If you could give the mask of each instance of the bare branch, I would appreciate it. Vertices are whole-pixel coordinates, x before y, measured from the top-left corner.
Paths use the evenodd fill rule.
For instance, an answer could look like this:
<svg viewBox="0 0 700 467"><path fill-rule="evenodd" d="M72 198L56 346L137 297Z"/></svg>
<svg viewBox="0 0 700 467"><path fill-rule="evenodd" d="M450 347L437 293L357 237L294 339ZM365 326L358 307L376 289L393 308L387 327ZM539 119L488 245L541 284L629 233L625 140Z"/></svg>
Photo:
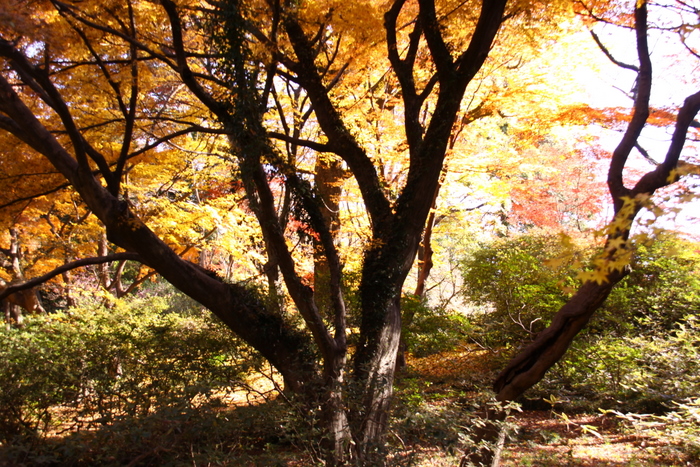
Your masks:
<svg viewBox="0 0 700 467"><path fill-rule="evenodd" d="M8 285L4 290L0 291L0 301L14 293L35 287L46 282L64 272L85 266L125 260L141 261L141 256L136 253L127 252L123 252L110 255L76 260L56 268L48 273L24 282L16 284Z"/></svg>
<svg viewBox="0 0 700 467"><path fill-rule="evenodd" d="M646 2L642 1L635 10L635 27L637 42L637 49L640 65L637 80L637 91L632 118L620 142L613 153L608 174L608 186L613 199L616 213L623 205L623 197L628 195L630 190L624 186L623 175L625 165L630 153L637 143L638 139L650 113L649 105L652 81L652 66L648 48L647 27L647 7Z"/></svg>
<svg viewBox="0 0 700 467"><path fill-rule="evenodd" d="M645 149L637 142L635 145L635 149L650 163L655 166L659 166L659 162L653 159L646 149Z"/></svg>
<svg viewBox="0 0 700 467"><path fill-rule="evenodd" d="M445 82L449 81L454 72L454 62L450 52L442 36L441 28L436 15L434 0L419 0L420 9L419 16L424 36L428 45L441 82ZM487 2L484 2L483 9ZM473 37L477 37L476 32Z"/></svg>
<svg viewBox="0 0 700 467"><path fill-rule="evenodd" d="M617 60L613 56L599 38L597 34L593 30L589 30L590 34L600 49L612 63L622 68L631 70L639 73L639 67L632 65L626 64Z"/></svg>
<svg viewBox="0 0 700 467"><path fill-rule="evenodd" d="M172 39L176 57L176 69L179 73L182 80L197 98L222 121L226 121L228 114L226 106L211 96L197 81L187 62L187 55L185 51L182 31L182 27L176 6L172 0L161 0L161 3L167 14L171 25Z"/></svg>
<svg viewBox="0 0 700 467"><path fill-rule="evenodd" d="M361 191L374 228L378 227L379 221L389 219L391 212L389 202L382 189L376 169L364 150L359 144L348 129L331 100L316 67L313 49L302 28L294 17L290 16L285 19L285 28L289 37L300 64L298 80L306 90L313 105L316 116L320 126L328 139L328 144L332 150L347 162L355 176Z"/></svg>
<svg viewBox="0 0 700 467"><path fill-rule="evenodd" d="M396 33L398 16L406 0L396 0L389 11L385 15L384 25L386 30L388 55L392 67L401 87L405 110L405 116L404 120L405 132L411 155L415 154L422 141L424 129L420 122L419 115L422 104L427 96L424 91L424 96L418 97L413 74L413 68L422 31L420 19L414 23L414 29L411 33L409 48L405 59L401 59L398 52L397 38ZM428 85L426 89L432 90L434 83Z"/></svg>
<svg viewBox="0 0 700 467"><path fill-rule="evenodd" d="M333 152L328 144L320 143L308 140L296 138L282 133L276 132L268 132L268 136L283 141L297 145L307 147L314 150L318 152Z"/></svg>
<svg viewBox="0 0 700 467"><path fill-rule="evenodd" d="M644 175L637 183L632 191L634 193L651 193L660 188L668 185L678 180L679 174L672 175L672 171L677 167L680 156L686 141L688 131L700 109L700 91L688 97L679 111L673 136L664 161L655 170Z"/></svg>
<svg viewBox="0 0 700 467"><path fill-rule="evenodd" d="M65 183L59 185L56 187L31 195L18 198L8 202L4 204L0 204L0 209L1 209L17 204L22 203L26 201L30 201L40 197L55 193L59 191L67 188L71 186L69 183Z"/></svg>

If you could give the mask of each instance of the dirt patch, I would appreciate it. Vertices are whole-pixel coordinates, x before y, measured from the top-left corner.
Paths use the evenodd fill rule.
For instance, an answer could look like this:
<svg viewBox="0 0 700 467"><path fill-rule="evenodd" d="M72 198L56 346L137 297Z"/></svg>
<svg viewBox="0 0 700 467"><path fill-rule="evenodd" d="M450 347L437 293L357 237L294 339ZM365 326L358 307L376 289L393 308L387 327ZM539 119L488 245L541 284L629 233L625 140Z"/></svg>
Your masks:
<svg viewBox="0 0 700 467"><path fill-rule="evenodd" d="M681 458L671 444L643 434L630 432L631 428L612 415L582 415L570 416L549 411L522 411L515 420L519 430L507 447L503 457L503 466L576 466L587 467L610 466L688 466L695 465Z"/></svg>

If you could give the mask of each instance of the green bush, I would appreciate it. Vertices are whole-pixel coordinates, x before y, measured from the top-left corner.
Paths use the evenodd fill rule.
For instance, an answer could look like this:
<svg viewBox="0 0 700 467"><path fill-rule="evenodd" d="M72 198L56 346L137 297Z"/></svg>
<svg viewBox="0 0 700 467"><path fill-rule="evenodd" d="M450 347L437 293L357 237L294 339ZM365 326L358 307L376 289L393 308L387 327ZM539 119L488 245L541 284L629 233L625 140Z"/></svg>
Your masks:
<svg viewBox="0 0 700 467"><path fill-rule="evenodd" d="M549 324L552 316L569 298L563 289L574 285L575 271L570 261L553 270L545 264L547 260L561 256L566 248L557 237L525 235L517 237L500 239L488 244L482 244L463 262L464 296L484 311L473 321L478 327L478 333L475 337L488 346L513 348L531 339Z"/></svg>
<svg viewBox="0 0 700 467"><path fill-rule="evenodd" d="M541 390L550 391L556 385L567 387L575 393L584 394L607 408L616 407L628 410L662 412L666 410L670 401L697 396L700 386L700 323L696 317L689 317L685 322L676 324L676 329L656 335L641 335L620 337L612 336L600 337L590 336L577 342L554 369Z"/></svg>
<svg viewBox="0 0 700 467"><path fill-rule="evenodd" d="M215 404L220 393L225 392L247 373L258 360L221 324L209 317L208 313L171 313L165 296L112 301L108 307L98 305L30 319L24 329L16 329L0 334L0 379L3 389L0 393L0 441L7 442L18 437L39 437L60 423L63 429L75 429L108 424L125 417L143 416L166 407L186 409L205 404Z"/></svg>
<svg viewBox="0 0 700 467"><path fill-rule="evenodd" d="M685 320L687 316L696 314L700 307L700 248L697 244L681 239L670 234L664 234L650 240L637 242L637 249L630 268L630 274L614 288L598 316L607 319L601 327L600 320L592 322L593 329L610 334L610 323L617 317L613 330L622 335L630 332L634 334L662 334L675 328L677 323Z"/></svg>
<svg viewBox="0 0 700 467"><path fill-rule="evenodd" d="M422 357L453 349L459 344L464 341L466 333L470 326L466 317L460 313L450 312L443 307L430 307L425 300L413 295L405 295L402 300L403 336L408 351L417 357Z"/></svg>
<svg viewBox="0 0 700 467"><path fill-rule="evenodd" d="M574 342L562 361L553 368L532 392L541 396L564 390L583 396L596 403L606 400L660 411L668 401L692 396L700 390L699 364L700 330L695 316L700 308L700 257L697 245L666 233L651 239L634 239L638 245L627 277L614 288L609 298ZM556 271L546 267L545 260L561 256L564 250L573 257L585 258L588 250L563 244L556 238L526 235L521 237L502 239L477 250L465 262L466 297L487 309L473 321L481 333L480 340L494 347L514 348L531 338L550 321L553 315L568 298L567 287L571 287L580 266L572 260L560 262Z"/></svg>

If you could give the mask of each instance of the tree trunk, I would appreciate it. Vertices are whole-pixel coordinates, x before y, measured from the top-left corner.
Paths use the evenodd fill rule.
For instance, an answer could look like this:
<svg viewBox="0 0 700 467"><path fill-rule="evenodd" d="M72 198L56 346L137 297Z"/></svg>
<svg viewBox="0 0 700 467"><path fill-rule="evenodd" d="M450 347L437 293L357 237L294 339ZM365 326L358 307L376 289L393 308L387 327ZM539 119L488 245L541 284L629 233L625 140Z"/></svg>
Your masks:
<svg viewBox="0 0 700 467"><path fill-rule="evenodd" d="M12 326L13 321L17 327L20 328L24 327L23 318L20 307L17 305L6 300L2 302L2 304L4 311L6 327L9 330Z"/></svg>
<svg viewBox="0 0 700 467"><path fill-rule="evenodd" d="M626 276L626 272L617 272L609 275L607 282L600 284L593 282L586 282L569 301L555 315L550 326L539 334L534 342L521 351L498 376L494 384L494 389L497 393L497 400L506 401L514 400L535 384L541 380L547 370L557 362L564 354L577 334L584 328L593 314L603 303L615 285Z"/></svg>
<svg viewBox="0 0 700 467"><path fill-rule="evenodd" d="M393 389L401 331L401 311L400 306L402 286L415 257L422 229L415 229L409 233L406 228L392 231L376 248L367 251L365 256L362 281L360 287L362 310L362 319L360 329L361 340L356 354L355 365L355 374L361 397L362 411L360 419L355 413L355 424L359 427L357 437L360 461L365 465L376 465L377 456L381 456L381 446L386 430Z"/></svg>
<svg viewBox="0 0 700 467"><path fill-rule="evenodd" d="M435 221L435 212L433 209L428 218L421 246L421 250L419 254L419 269L416 286L414 294L418 297L423 298L425 295L425 289L426 283L432 269L433 265L432 233Z"/></svg>
<svg viewBox="0 0 700 467"><path fill-rule="evenodd" d="M359 434L359 457L364 465L373 465L377 461L375 456L381 456L381 446L386 430L393 391L393 387L401 330L400 296L396 296L390 303L387 312L386 323L377 335L372 357L365 364L364 378L360 379L359 383L363 385L363 408L364 412Z"/></svg>
<svg viewBox="0 0 700 467"><path fill-rule="evenodd" d="M97 274L100 285L104 290L109 290L113 284L113 282L110 277L110 268L109 263L104 263L96 266ZM108 242L107 238L106 233L102 233L99 238L97 252L97 256L105 256L109 253L108 248Z"/></svg>
<svg viewBox="0 0 700 467"><path fill-rule="evenodd" d="M339 202L342 191L341 185L343 174L341 163L336 159L327 160L318 155L315 166L315 186L322 204L321 213L331 235L335 240L340 229L339 212L340 207ZM314 287L316 303L318 308L324 316L332 319L333 311L331 296L331 272L322 243L319 238L314 238Z"/></svg>
<svg viewBox="0 0 700 467"><path fill-rule="evenodd" d="M494 384L494 390L497 394L496 399L501 402L514 401L543 378L544 374L563 356L575 337L587 324L595 311L598 310L610 293L613 287L626 276L626 270L609 273L607 282L601 284L591 281L584 283L576 293L555 315L550 326L539 334L533 342L515 356L497 378ZM470 462L476 465L490 465L498 453L498 449L482 449L474 452L467 452L463 458L463 466ZM498 425L488 424L483 428L478 430L475 437L477 442L491 443L496 446L498 438L504 435ZM503 420L506 414L491 411L487 418Z"/></svg>
<svg viewBox="0 0 700 467"><path fill-rule="evenodd" d="M326 383L327 397L323 405L323 418L324 426L328 434L328 439L325 447L326 461L326 465L331 466L343 466L349 464L356 456L353 439L345 406L346 404L343 379L342 374L335 377L327 378Z"/></svg>

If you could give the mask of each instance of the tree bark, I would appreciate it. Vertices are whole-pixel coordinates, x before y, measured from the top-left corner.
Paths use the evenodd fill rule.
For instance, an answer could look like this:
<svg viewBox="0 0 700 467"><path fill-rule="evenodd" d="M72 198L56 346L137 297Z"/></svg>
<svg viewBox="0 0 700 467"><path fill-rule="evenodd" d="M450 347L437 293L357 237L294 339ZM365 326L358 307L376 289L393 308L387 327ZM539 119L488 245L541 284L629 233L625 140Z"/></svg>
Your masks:
<svg viewBox="0 0 700 467"><path fill-rule="evenodd" d="M619 271L610 275L608 281L602 284L595 282L586 282L566 304L557 312L550 326L539 334L533 342L514 357L496 379L494 386L499 401L510 401L514 400L535 384L541 380L547 370L561 358L569 347L574 338L586 325L595 311L599 309L615 285L626 276L626 271Z"/></svg>
<svg viewBox="0 0 700 467"><path fill-rule="evenodd" d="M328 160L318 155L315 166L315 186L318 192L318 197L321 204L320 208L324 222L328 227L331 236L335 242L340 229L339 215L342 190L341 184L343 179L343 172L340 160L336 158ZM314 289L317 305L323 314L331 319L334 314L331 296L331 271L323 243L319 237L314 237Z"/></svg>

